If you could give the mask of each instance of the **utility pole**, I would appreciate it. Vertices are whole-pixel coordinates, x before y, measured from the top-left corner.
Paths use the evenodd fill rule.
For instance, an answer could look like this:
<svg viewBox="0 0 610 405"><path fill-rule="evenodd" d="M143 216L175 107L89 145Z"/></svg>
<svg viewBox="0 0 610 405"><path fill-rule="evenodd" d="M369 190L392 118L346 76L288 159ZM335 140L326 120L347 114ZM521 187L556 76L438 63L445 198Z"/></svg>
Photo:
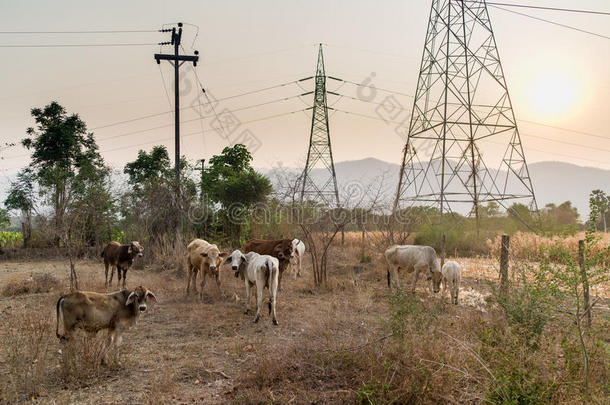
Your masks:
<svg viewBox="0 0 610 405"><path fill-rule="evenodd" d="M174 84L175 106L175 168L176 196L178 204L176 227L176 240L178 237L181 226L181 213L182 209L181 204L180 173L180 123L179 90L179 68L185 62L192 62L195 67L199 58L198 51L194 50L194 55L180 55L179 50L181 42L182 30L183 23L179 22L177 30L175 26L171 29L162 29L161 32L171 32L171 41L158 43L161 45L174 45L174 54L154 54L154 57L159 65L162 60L166 60L174 66Z"/></svg>

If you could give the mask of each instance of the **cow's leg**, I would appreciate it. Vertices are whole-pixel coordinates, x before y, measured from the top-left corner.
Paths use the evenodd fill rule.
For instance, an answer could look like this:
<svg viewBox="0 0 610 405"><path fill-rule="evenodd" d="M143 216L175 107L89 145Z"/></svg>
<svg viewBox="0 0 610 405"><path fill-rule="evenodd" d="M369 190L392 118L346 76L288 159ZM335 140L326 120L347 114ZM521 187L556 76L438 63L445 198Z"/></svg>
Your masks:
<svg viewBox="0 0 610 405"><path fill-rule="evenodd" d="M202 271L201 283L200 288L200 299L203 299L205 283L206 283L206 279L207 273L204 271Z"/></svg>
<svg viewBox="0 0 610 405"><path fill-rule="evenodd" d="M107 290L108 284L108 277L109 263L105 261L104 263L105 267L105 287Z"/></svg>
<svg viewBox="0 0 610 405"><path fill-rule="evenodd" d="M191 282L192 276L192 270L189 265L187 277L187 282L186 295L189 295Z"/></svg>
<svg viewBox="0 0 610 405"><path fill-rule="evenodd" d="M445 299L448 287L448 282L446 278L444 277L443 276L442 283L442 291L441 295L442 299Z"/></svg>
<svg viewBox="0 0 610 405"><path fill-rule="evenodd" d="M117 274L118 278L117 281L117 287L119 287L121 282L122 274L121 275L122 270L120 266L118 264L117 266Z"/></svg>
<svg viewBox="0 0 610 405"><path fill-rule="evenodd" d="M280 268L279 272L278 285L278 291L282 292L281 281L282 281L283 269Z"/></svg>
<svg viewBox="0 0 610 405"><path fill-rule="evenodd" d="M421 266L415 266L414 271L412 287L412 291L413 295L415 293L417 281L419 276L419 272L421 271Z"/></svg>
<svg viewBox="0 0 610 405"><path fill-rule="evenodd" d="M124 268L123 271L123 289L127 288L126 287L126 276L128 269L129 268Z"/></svg>
<svg viewBox="0 0 610 405"><path fill-rule="evenodd" d="M107 338L104 344L101 354L101 364L105 365L108 364L107 352L111 347L113 344L115 338L116 332L116 330L112 330L112 329L108 331L108 333Z"/></svg>
<svg viewBox="0 0 610 405"><path fill-rule="evenodd" d="M460 283L457 279L455 282L454 280L454 292L453 294L454 298L454 302L453 302L456 306L458 303L458 299Z"/></svg>
<svg viewBox="0 0 610 405"><path fill-rule="evenodd" d="M393 283L394 286L397 290L401 287L399 279L399 267L394 265L388 264L388 272L387 276L388 280L388 287L391 291L391 284Z"/></svg>
<svg viewBox="0 0 610 405"><path fill-rule="evenodd" d="M247 279L245 280L246 296L246 307L244 313L244 314L248 314L250 312L251 292L251 284L249 280Z"/></svg>
<svg viewBox="0 0 610 405"><path fill-rule="evenodd" d="M220 288L221 283L219 277L219 272L215 274L215 279L219 294L223 295L222 294L221 287Z"/></svg>
<svg viewBox="0 0 610 405"><path fill-rule="evenodd" d="M301 274L302 266L302 260L300 254L298 257L298 270L297 275L298 277L302 277L302 272Z"/></svg>
<svg viewBox="0 0 610 405"><path fill-rule="evenodd" d="M111 265L110 266L110 279L108 284L111 286L112 285L113 275L114 277L115 267L117 266Z"/></svg>
<svg viewBox="0 0 610 405"><path fill-rule="evenodd" d="M259 321L261 310L263 303L263 297L264 281L262 282L260 282L260 280L256 282L257 306L256 311L256 315L254 321L255 324Z"/></svg>

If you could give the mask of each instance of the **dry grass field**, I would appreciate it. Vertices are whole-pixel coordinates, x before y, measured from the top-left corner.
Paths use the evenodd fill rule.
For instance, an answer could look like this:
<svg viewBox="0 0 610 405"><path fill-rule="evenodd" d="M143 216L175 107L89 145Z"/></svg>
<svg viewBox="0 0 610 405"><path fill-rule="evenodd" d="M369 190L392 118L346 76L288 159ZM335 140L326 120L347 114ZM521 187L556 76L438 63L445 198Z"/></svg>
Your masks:
<svg viewBox="0 0 610 405"><path fill-rule="evenodd" d="M328 288L315 291L307 256L304 265L304 277L296 280L287 273L277 302L279 326L273 326L266 311L258 325L252 322L254 316L243 314L244 286L224 267L221 295L212 281L206 284L204 301L185 296L185 280L175 277L172 271L129 270L128 286L144 285L153 291L159 299L124 336L118 361L106 366L98 365L102 335L91 341L83 334L68 349L74 361L62 365L59 343L55 335L55 303L68 284L68 267L65 261L0 262L0 402L121 404L204 403L493 403L495 386L510 387L497 382L506 375L495 373L509 362L533 362L522 353L505 353L500 345L516 337L503 333L507 326L494 308L485 279L497 279L493 259L465 259L465 277L458 307L430 294L421 280L416 298L400 302L391 299L386 285L385 266L376 256L370 264L359 264L352 249L345 249L333 260ZM580 371L571 368L579 359L564 359L566 342L551 336L542 342L549 347L534 360L543 376L531 376L533 389L549 392L549 402L581 403ZM600 343L609 344L607 315L594 317L598 337L591 340L590 381L595 402L602 404L608 393L609 362ZM78 261L77 266L82 290L104 291L103 263L95 261ZM396 320L398 312L407 321Z"/></svg>

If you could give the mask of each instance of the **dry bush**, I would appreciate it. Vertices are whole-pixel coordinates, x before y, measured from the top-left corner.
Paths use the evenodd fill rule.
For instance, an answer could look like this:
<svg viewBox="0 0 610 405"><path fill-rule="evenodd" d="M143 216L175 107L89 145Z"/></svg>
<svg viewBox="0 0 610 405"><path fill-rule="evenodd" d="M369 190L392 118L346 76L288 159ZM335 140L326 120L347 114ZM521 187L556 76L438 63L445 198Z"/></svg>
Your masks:
<svg viewBox="0 0 610 405"><path fill-rule="evenodd" d="M60 284L59 280L51 274L47 273L32 273L29 278L13 277L7 281L2 291L2 296L7 297L11 297L19 295L30 294L47 293L58 288Z"/></svg>
<svg viewBox="0 0 610 405"><path fill-rule="evenodd" d="M52 320L37 310L32 310L10 317L3 325L0 337L0 402L7 403L15 403L45 395L46 388L53 382L55 358L53 351L54 338L51 334L52 326Z"/></svg>
<svg viewBox="0 0 610 405"><path fill-rule="evenodd" d="M62 373L65 383L73 387L77 387L86 384L90 384L93 377L99 377L102 370L101 362L102 358L101 354L106 341L107 331L102 331L96 334L90 334L78 329L73 335L71 341L62 343L61 364ZM117 367L118 353L114 350L108 351L108 357L110 361L110 367Z"/></svg>
<svg viewBox="0 0 610 405"><path fill-rule="evenodd" d="M547 256L554 246L560 245L575 253L578 253L578 240L585 240L585 232L580 232L571 236L553 235L555 236L544 236L531 232L517 232L510 237L510 250L512 258L527 261L536 261L548 258ZM610 233L600 233L595 236L600 239L592 253L599 253L605 249L610 245ZM491 256L499 257L501 246L501 235L497 235L494 240L488 239L487 244Z"/></svg>

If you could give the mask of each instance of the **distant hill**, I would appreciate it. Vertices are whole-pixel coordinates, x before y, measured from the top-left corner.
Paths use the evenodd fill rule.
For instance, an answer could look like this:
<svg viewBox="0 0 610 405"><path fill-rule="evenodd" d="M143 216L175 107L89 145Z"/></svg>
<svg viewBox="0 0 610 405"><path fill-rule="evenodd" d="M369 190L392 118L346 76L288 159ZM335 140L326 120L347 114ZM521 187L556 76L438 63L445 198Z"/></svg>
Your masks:
<svg viewBox="0 0 610 405"><path fill-rule="evenodd" d="M583 220L588 217L588 197L591 190L600 189L610 192L610 170L587 167L561 162L550 161L530 164L529 168L539 208L550 203L559 204L569 199L576 207ZM344 194L346 185L357 181L365 187L369 186L376 191L380 182L383 182L383 193L385 201L392 201L396 188L398 177L399 165L372 158L367 158L362 160L338 162L335 166L340 193ZM279 174L275 169L263 170L271 178L274 185L278 183L276 179ZM320 178L326 173L320 169L314 169L311 174L316 178ZM298 174L300 170L294 168L285 170L286 172L293 176Z"/></svg>

